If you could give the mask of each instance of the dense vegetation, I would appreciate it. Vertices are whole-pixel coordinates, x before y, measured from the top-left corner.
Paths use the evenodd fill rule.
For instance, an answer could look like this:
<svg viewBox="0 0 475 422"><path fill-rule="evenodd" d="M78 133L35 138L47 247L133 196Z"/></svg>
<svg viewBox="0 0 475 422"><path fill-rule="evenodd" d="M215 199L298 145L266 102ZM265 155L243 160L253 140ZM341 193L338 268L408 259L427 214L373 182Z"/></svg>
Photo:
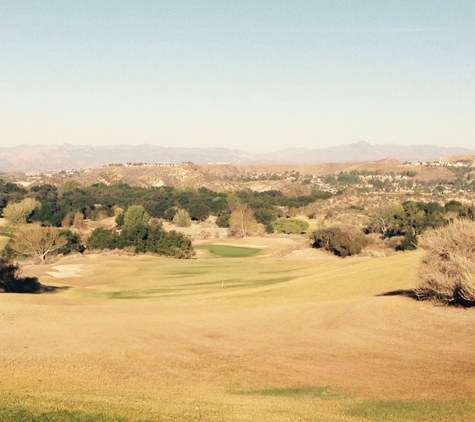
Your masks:
<svg viewBox="0 0 475 422"><path fill-rule="evenodd" d="M135 204L141 204L151 217L172 221L179 209L186 210L191 220L202 221L213 215L226 219L231 213L235 204L240 203L247 204L253 211L258 222L267 225L283 215L282 208L299 208L321 199L327 199L333 195L315 188L305 195L284 195L279 191L256 192L246 189L234 192L216 192L206 188L194 189L177 189L173 187L153 187L147 188L135 187L122 183L111 185L97 183L90 186L79 186L66 182L60 188L47 184L32 187L29 192L12 184L3 184L5 191L0 201L0 213L9 201L18 202L30 195L40 203L28 217L29 221L38 221L45 225L60 227L67 216L73 216L79 211L85 218L93 220L106 217L114 216L117 209L126 209Z"/></svg>
<svg viewBox="0 0 475 422"><path fill-rule="evenodd" d="M362 232L351 228L340 226L333 226L335 227L323 228L315 231L312 236L313 238L313 246L316 248L323 248L343 258L353 255L357 255L369 242Z"/></svg>
<svg viewBox="0 0 475 422"><path fill-rule="evenodd" d="M36 223L43 227L43 237L52 236L53 231L47 231L46 227L62 227L57 253L83 252L85 242L78 235L85 219L100 220L106 217L115 217L117 230L96 229L87 243L88 249L123 249L135 252L149 252L164 255L186 258L194 255L190 239L177 232L166 232L160 225L160 219L172 222L178 227L187 227L194 221L203 221L213 214L218 226L228 228L230 235L238 237L268 233L305 234L309 224L300 219L288 218L304 213L310 218L315 218L318 205L335 195L303 183L309 176L293 172L284 176L298 182L286 193L276 190L257 192L247 189L219 192L203 188L198 189L166 187L134 187L124 183L109 185L98 183L88 186L81 186L74 180L67 180L59 188L49 184L33 186L29 191L11 183L0 182L0 212L11 224L18 225ZM366 222L363 230L322 226L311 236L314 247L325 247L340 256L355 255L369 242L360 232L377 234L396 250L409 250L417 248L419 236L427 230L443 227L456 218L474 219L475 207L452 200L443 205L438 202L410 201L385 203L378 208L352 205L349 210L364 215ZM376 191L383 178L377 173L352 171L321 177L323 182L338 188L340 192L351 186L358 190L366 183L370 183ZM27 251L22 247L18 236L12 235L12 240L4 252L4 256L11 256L15 253L35 255L44 261L45 254L36 250ZM400 181L408 180L415 175L407 171L399 175L392 175ZM344 209L335 209L337 217ZM471 173L461 172L468 179ZM333 215L333 211L327 211L327 217Z"/></svg>
<svg viewBox="0 0 475 422"><path fill-rule="evenodd" d="M184 235L175 231L167 232L159 225L147 224L141 223L125 227L119 232L96 227L88 241L88 248L92 250L113 249L120 249L129 250L136 253L143 253L148 252L178 258L191 258L194 254L192 244L190 239Z"/></svg>

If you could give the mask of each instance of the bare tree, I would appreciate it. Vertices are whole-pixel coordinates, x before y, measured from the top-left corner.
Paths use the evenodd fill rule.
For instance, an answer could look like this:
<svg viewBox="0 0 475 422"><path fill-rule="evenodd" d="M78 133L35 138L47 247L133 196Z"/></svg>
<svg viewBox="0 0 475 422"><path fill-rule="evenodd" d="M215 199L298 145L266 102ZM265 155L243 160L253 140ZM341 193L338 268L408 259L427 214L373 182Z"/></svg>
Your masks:
<svg viewBox="0 0 475 422"><path fill-rule="evenodd" d="M237 204L234 210L231 214L229 224L229 230L231 235L237 237L245 237L247 236L257 229L257 222L254 216L253 212L249 206L245 204Z"/></svg>
<svg viewBox="0 0 475 422"><path fill-rule="evenodd" d="M65 236L60 234L58 229L51 227L43 227L38 223L21 225L12 236L10 246L15 252L25 256L35 256L42 265L45 261L47 255L59 249L67 244L67 240Z"/></svg>

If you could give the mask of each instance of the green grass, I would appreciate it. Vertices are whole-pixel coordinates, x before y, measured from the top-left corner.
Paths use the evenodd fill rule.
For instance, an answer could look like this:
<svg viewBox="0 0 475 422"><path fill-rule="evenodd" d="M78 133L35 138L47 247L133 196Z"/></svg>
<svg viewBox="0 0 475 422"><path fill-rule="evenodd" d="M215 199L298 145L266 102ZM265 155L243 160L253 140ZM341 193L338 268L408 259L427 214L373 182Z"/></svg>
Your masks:
<svg viewBox="0 0 475 422"><path fill-rule="evenodd" d="M236 394L248 396L262 396L285 397L290 397L297 398L304 397L316 399L331 400L340 400L346 398L347 395L332 390L328 387L298 387L296 388L275 388L255 390L244 391L236 393Z"/></svg>
<svg viewBox="0 0 475 422"><path fill-rule="evenodd" d="M200 249L209 251L211 253L220 257L231 258L245 258L254 256L260 253L261 250L256 248L242 247L231 246L225 245L204 245L200 246L196 246L195 249Z"/></svg>
<svg viewBox="0 0 475 422"><path fill-rule="evenodd" d="M99 413L92 413L83 411L55 410L43 412L40 410L35 410L24 408L18 408L0 407L0 420L3 422L55 422L88 422L92 421L99 422L125 422L130 420L117 415L110 416ZM136 419L137 422L140 420Z"/></svg>
<svg viewBox="0 0 475 422"><path fill-rule="evenodd" d="M0 398L0 421L5 422L117 422L142 422L161 421L154 415L149 417L148 415L124 404L119 405L110 403L101 403L93 399L84 401L80 399L69 398L66 400L42 396L31 395L23 396L15 394L5 393Z"/></svg>
<svg viewBox="0 0 475 422"><path fill-rule="evenodd" d="M449 401L445 402L425 401L404 401L400 400L388 401L370 401L368 400L361 403L348 411L348 415L363 418L370 421L418 422L445 421L449 422L473 420L475 409L475 403L472 401Z"/></svg>

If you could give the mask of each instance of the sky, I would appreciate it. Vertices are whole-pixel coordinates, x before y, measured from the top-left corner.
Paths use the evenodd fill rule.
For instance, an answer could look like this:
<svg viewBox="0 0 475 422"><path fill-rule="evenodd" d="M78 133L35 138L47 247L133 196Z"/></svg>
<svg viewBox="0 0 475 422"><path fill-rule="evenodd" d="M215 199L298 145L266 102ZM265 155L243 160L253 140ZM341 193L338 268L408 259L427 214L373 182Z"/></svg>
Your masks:
<svg viewBox="0 0 475 422"><path fill-rule="evenodd" d="M365 141L373 144L434 145L475 148L475 0L252 0L189 1L179 0L131 1L0 0L0 147L11 147L23 144L148 144L177 147L222 147L262 153L292 147L319 148Z"/></svg>

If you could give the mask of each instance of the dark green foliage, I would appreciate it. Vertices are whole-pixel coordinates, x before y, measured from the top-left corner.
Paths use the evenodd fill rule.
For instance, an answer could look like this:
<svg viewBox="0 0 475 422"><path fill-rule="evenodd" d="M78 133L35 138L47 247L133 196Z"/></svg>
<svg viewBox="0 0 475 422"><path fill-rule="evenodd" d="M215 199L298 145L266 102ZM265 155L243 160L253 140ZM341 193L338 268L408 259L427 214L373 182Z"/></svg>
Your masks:
<svg viewBox="0 0 475 422"><path fill-rule="evenodd" d="M421 202L407 201L400 205L396 204L391 204L381 208L377 211L369 227L365 228L367 232L380 232L383 238L389 238L395 236L405 236L401 244L397 245L396 250L409 250L417 248L417 237L429 229L433 229L446 226L453 217L446 213L458 213L458 217L473 219L474 209L457 201L453 200L448 202L443 206L436 202Z"/></svg>
<svg viewBox="0 0 475 422"><path fill-rule="evenodd" d="M160 225L139 224L131 226L125 226L119 234L115 231L99 228L95 229L88 241L88 248L92 250L133 248L134 252L139 253L151 252L152 253L179 258L191 258L194 254L192 243L190 239L181 233L173 231L167 233Z"/></svg>
<svg viewBox="0 0 475 422"><path fill-rule="evenodd" d="M10 201L19 202L26 197L27 191L19 186L15 184L9 182L5 183L1 178L0 181L0 215L3 211L3 210Z"/></svg>
<svg viewBox="0 0 475 422"><path fill-rule="evenodd" d="M413 250L417 249L418 241L418 239L416 235L411 233L406 233L400 244L396 246L396 250L401 251L406 251Z"/></svg>
<svg viewBox="0 0 475 422"><path fill-rule="evenodd" d="M216 221L217 226L221 228L228 228L231 214L230 213L227 213L219 215Z"/></svg>
<svg viewBox="0 0 475 422"><path fill-rule="evenodd" d="M92 233L92 234L88 240L87 244L87 248L93 250L97 249L101 250L106 249L115 249L117 246L117 233L111 230L107 230L103 228L96 228Z"/></svg>
<svg viewBox="0 0 475 422"><path fill-rule="evenodd" d="M41 285L36 277L19 277L19 266L5 259L0 258L0 292L11 293L33 293L37 292L41 289Z"/></svg>
<svg viewBox="0 0 475 422"><path fill-rule="evenodd" d="M41 202L41 207L34 210L30 217L31 221L36 221L40 222L45 226L52 226L59 227L67 212L65 207L63 207L59 200L57 188L48 184L36 186L31 189L31 191L34 195L35 199Z"/></svg>
<svg viewBox="0 0 475 422"><path fill-rule="evenodd" d="M80 236L78 234L71 231L67 229L62 229L64 230L60 230L60 234L64 236L67 240L67 244L58 250L57 253L65 255L73 253L81 253L85 251L84 245L82 245Z"/></svg>
<svg viewBox="0 0 475 422"><path fill-rule="evenodd" d="M219 216L231 213L230 198L234 197L239 202L249 205L253 211L258 222L267 226L278 217L282 215L281 207L294 208L299 208L321 199L330 198L331 194L314 188L309 195L295 196L285 196L279 191L275 190L263 192L255 192L248 189L236 192L215 192L206 188L194 189L188 188L180 190L173 187L132 187L123 183L114 184L109 186L103 183L97 183L88 187L71 184L70 188L59 191L56 187L49 185L36 186L31 189L31 194L43 205L32 213L31 220L40 222L44 225L60 226L63 219L67 214L74 215L79 211L87 219L97 219L107 216L113 216L117 206L127 211L131 206L139 204L153 218L161 218L171 221L177 209L183 209L187 211L192 219L196 221L203 221L211 215ZM10 196L2 198L0 185L0 207L5 206L10 199L18 200L23 198ZM123 223L120 216L117 219L119 229Z"/></svg>
<svg viewBox="0 0 475 422"><path fill-rule="evenodd" d="M320 229L315 231L312 236L314 241L313 243L313 247L318 248L323 248L343 258L352 255L358 254L368 243L366 236L362 233L351 229L338 226L334 226L332 227Z"/></svg>
<svg viewBox="0 0 475 422"><path fill-rule="evenodd" d="M119 229L123 227L124 223L124 215L125 214L122 213L118 214L115 220L115 222L117 226Z"/></svg>
<svg viewBox="0 0 475 422"><path fill-rule="evenodd" d="M277 211L273 207L266 205L262 206L264 207L258 207L258 208L254 210L254 216L257 222L263 224L267 226L272 224L271 223L277 218Z"/></svg>

